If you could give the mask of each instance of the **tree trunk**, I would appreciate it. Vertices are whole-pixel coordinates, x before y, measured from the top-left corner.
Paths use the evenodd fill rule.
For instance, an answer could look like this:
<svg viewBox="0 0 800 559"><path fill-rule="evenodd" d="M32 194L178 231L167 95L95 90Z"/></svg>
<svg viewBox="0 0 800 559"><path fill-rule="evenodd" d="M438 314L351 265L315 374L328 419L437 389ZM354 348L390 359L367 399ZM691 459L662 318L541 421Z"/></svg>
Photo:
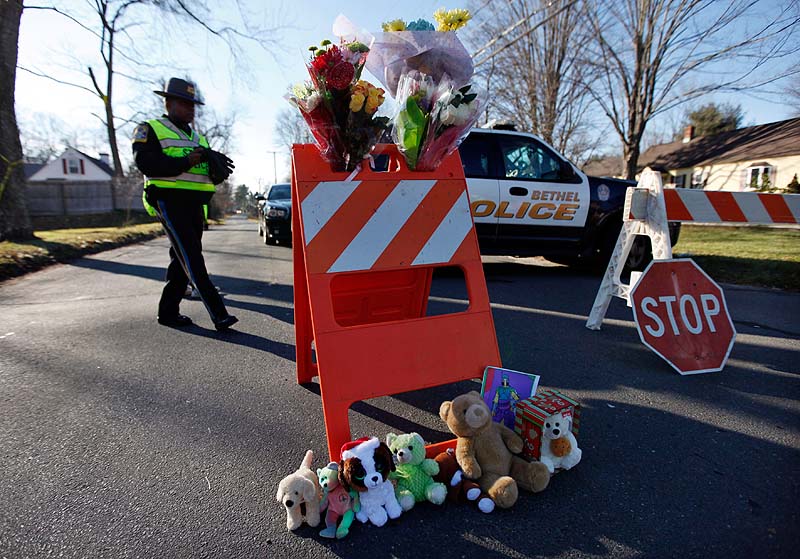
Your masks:
<svg viewBox="0 0 800 559"><path fill-rule="evenodd" d="M637 138L629 142L626 142L623 146L623 164L622 173L624 179L636 180L637 169L640 152L640 142Z"/></svg>
<svg viewBox="0 0 800 559"><path fill-rule="evenodd" d="M23 7L23 0L0 0L0 240L32 238L32 231L25 199L25 181L23 169L23 157L15 111L15 80L18 51L18 43L19 29Z"/></svg>

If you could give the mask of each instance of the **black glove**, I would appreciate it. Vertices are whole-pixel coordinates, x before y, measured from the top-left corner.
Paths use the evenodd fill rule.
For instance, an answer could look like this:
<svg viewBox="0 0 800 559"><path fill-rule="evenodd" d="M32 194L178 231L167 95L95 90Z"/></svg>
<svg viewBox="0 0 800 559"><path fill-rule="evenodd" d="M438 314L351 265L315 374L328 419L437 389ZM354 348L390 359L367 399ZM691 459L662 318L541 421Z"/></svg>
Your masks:
<svg viewBox="0 0 800 559"><path fill-rule="evenodd" d="M206 152L209 170L209 176L214 184L217 185L225 181L230 175L235 167L233 161L225 155L219 152L207 148Z"/></svg>

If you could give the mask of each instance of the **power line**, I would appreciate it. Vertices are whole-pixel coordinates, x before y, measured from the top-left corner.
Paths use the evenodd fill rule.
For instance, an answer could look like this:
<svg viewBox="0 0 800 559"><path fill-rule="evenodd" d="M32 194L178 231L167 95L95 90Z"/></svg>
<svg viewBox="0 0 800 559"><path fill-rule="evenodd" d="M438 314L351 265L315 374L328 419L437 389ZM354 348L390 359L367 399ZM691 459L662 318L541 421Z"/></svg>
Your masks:
<svg viewBox="0 0 800 559"><path fill-rule="evenodd" d="M475 67L479 66L525 37L578 2L578 0L571 0L556 11L534 25L523 33L474 63ZM521 19L509 27L504 30L496 37L491 40L485 45L472 54L472 58L475 59L504 37L511 33L521 25L541 13L552 7L556 2L556 0L550 0L546 5Z"/></svg>

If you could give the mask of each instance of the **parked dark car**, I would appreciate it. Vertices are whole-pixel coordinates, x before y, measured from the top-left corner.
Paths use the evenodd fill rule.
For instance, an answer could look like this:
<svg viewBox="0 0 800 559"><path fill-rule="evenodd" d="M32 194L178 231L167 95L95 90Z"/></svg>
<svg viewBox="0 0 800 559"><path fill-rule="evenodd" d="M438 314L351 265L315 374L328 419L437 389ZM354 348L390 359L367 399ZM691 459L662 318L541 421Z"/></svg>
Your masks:
<svg viewBox="0 0 800 559"><path fill-rule="evenodd" d="M291 244L291 186L287 183L278 183L270 186L259 204L259 223L258 230L259 236L263 237L265 244L270 245L281 243Z"/></svg>

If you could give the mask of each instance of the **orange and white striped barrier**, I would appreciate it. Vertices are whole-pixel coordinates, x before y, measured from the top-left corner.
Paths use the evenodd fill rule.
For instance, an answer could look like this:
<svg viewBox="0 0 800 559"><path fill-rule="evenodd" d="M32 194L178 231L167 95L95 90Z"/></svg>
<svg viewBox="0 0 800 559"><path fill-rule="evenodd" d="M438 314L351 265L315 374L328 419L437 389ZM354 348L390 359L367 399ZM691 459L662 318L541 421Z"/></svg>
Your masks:
<svg viewBox="0 0 800 559"><path fill-rule="evenodd" d="M800 194L772 194L752 192L730 192L664 188L661 179L661 174L648 168L643 171L637 187L628 189L623 214L623 226L585 327L594 330L599 330L611 299L616 296L629 301L631 290L639 276L632 272L630 285L622 283L620 276L636 235L645 235L650 237L654 260L665 260L673 258L667 225L668 221L704 223L780 224L800 224Z"/></svg>
<svg viewBox="0 0 800 559"><path fill-rule="evenodd" d="M424 180L354 181L340 181L320 182L313 186L300 201L308 270L313 273L327 273L385 269L398 267L449 263L462 245L473 226L466 191L460 193L447 186L446 181ZM374 213L365 214L363 207L375 208Z"/></svg>
<svg viewBox="0 0 800 559"><path fill-rule="evenodd" d="M501 363L460 157L457 151L446 159L435 172L410 172L395 146L378 146L390 159L390 171L378 173L366 168L350 177L332 171L313 145L292 146L292 190L295 320L298 383L310 382L317 375L319 379L330 458L338 461L341 446L351 438L347 411L354 402L479 377L486 366ZM463 272L470 304L466 310L451 314L425 316L434 267L455 266ZM312 341L316 352L316 363L312 354Z"/></svg>
<svg viewBox="0 0 800 559"><path fill-rule="evenodd" d="M668 221L711 223L723 222L732 223L767 224L800 224L800 195L771 194L751 192L732 192L672 189L666 189L664 193Z"/></svg>

